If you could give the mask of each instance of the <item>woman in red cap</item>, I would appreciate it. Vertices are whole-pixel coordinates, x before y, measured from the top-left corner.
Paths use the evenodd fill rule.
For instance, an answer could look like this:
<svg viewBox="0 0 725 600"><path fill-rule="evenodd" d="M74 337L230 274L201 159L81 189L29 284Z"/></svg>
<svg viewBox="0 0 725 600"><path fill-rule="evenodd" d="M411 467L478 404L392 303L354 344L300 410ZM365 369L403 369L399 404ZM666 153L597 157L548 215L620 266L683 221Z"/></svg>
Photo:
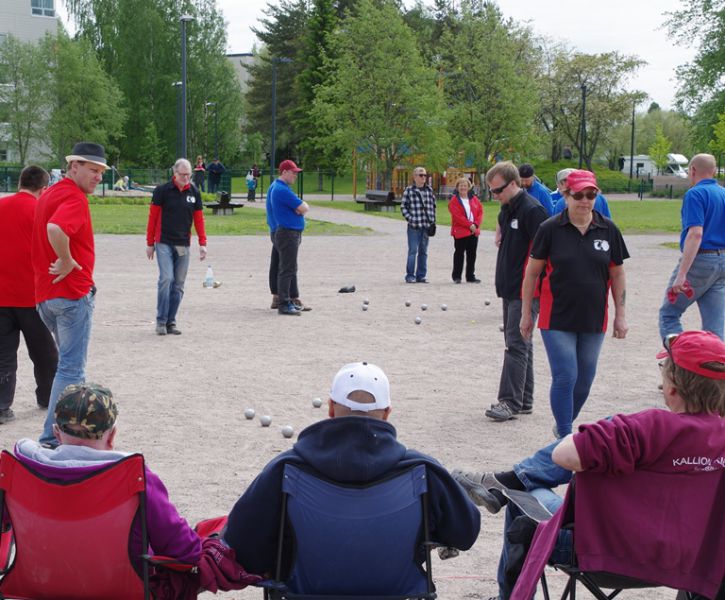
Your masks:
<svg viewBox="0 0 725 600"><path fill-rule="evenodd" d="M558 438L571 434L572 426L587 398L596 373L597 361L607 327L607 299L611 287L615 310L613 333L614 338L624 338L627 333L625 314L625 277L623 262L629 255L620 231L613 222L592 208L599 190L594 174L584 170L574 170L567 178L563 194L567 209L542 223L534 239L523 282L521 332L523 338L530 338L533 328L530 308L535 293L540 293L540 313L538 321L552 374L550 401L555 421L554 433Z"/></svg>

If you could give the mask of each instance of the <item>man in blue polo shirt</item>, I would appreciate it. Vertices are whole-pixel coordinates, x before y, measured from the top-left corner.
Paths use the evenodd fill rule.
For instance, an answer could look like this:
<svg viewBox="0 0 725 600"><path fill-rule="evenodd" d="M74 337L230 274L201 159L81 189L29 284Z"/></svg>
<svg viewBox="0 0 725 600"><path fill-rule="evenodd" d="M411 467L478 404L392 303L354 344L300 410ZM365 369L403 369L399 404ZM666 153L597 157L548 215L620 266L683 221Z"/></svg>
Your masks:
<svg viewBox="0 0 725 600"><path fill-rule="evenodd" d="M277 291L279 299L278 314L300 316L301 308L294 304L291 289L293 281L297 275L297 260L298 250L305 225L304 215L308 212L309 206L294 193L291 187L296 181L298 172L303 171L291 160L283 160L279 166L279 175L274 184L272 190L270 203L277 226L274 234L274 245L279 256L279 264L277 282Z"/></svg>
<svg viewBox="0 0 725 600"><path fill-rule="evenodd" d="M549 216L553 216L553 206L551 198L551 191L536 178L533 166L527 162L519 166L519 173L521 181L521 185L526 191L530 195L539 201L546 211Z"/></svg>
<svg viewBox="0 0 725 600"><path fill-rule="evenodd" d="M681 316L691 304L697 302L701 317L703 330L711 331L723 340L725 323L725 189L717 184L715 177L717 171L715 157L709 154L698 154L691 159L688 172L692 186L684 196L681 210L682 228L680 241L681 257L671 276L659 314L659 330L662 337L682 332Z"/></svg>

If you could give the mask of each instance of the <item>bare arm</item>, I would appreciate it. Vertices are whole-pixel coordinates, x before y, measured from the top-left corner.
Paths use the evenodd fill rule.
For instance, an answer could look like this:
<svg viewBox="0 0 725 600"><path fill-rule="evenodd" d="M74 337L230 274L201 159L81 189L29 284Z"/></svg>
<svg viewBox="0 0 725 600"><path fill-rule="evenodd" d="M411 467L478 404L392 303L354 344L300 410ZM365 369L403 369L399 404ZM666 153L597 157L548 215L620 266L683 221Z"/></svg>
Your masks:
<svg viewBox="0 0 725 600"><path fill-rule="evenodd" d="M302 202L295 210L297 214L301 215L305 215L309 210L309 206L306 202L302 201Z"/></svg>
<svg viewBox="0 0 725 600"><path fill-rule="evenodd" d="M82 268L73 258L70 251L69 238L58 225L51 223L47 223L47 232L48 240L58 258L50 264L49 273L57 276L52 283L57 283L63 279L74 269L82 270Z"/></svg>
<svg viewBox="0 0 725 600"><path fill-rule="evenodd" d="M553 461L558 465L564 468L575 472L579 472L583 470L578 451L573 441L573 435L569 434L564 438L561 441L554 449L552 456Z"/></svg>
<svg viewBox="0 0 725 600"><path fill-rule="evenodd" d="M696 256L701 244L703 233L703 226L691 226L688 230L683 246L682 255L677 275L672 285L672 289L675 294L678 294L684 290L684 284L686 280L686 276Z"/></svg>
<svg viewBox="0 0 725 600"><path fill-rule="evenodd" d="M546 261L542 259L537 259L529 258L523 280L522 291L522 314L520 322L520 331L523 338L530 339L533 329L533 321L531 317L531 308L537 280L544 268Z"/></svg>
<svg viewBox="0 0 725 600"><path fill-rule="evenodd" d="M615 315L613 327L613 337L621 339L626 337L628 330L625 307L626 299L626 279L623 265L610 266L609 272L611 281L611 290L615 308Z"/></svg>

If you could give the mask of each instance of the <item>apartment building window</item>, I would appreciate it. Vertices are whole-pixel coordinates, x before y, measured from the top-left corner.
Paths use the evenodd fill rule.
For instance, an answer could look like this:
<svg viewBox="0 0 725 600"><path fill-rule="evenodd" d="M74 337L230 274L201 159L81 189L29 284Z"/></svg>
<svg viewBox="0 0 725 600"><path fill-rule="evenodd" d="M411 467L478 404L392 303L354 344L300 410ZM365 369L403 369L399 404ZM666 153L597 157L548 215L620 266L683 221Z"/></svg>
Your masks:
<svg viewBox="0 0 725 600"><path fill-rule="evenodd" d="M38 16L55 17L54 0L31 0L31 14Z"/></svg>
<svg viewBox="0 0 725 600"><path fill-rule="evenodd" d="M8 162L9 154L7 147L0 146L0 162Z"/></svg>

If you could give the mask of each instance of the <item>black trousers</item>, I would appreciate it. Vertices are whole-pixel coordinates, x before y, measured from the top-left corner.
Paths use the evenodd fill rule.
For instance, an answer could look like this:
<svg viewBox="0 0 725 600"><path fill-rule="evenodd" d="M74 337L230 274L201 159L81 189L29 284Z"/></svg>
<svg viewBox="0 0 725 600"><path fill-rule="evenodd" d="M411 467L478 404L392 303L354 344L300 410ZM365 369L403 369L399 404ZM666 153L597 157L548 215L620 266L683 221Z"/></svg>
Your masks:
<svg viewBox="0 0 725 600"><path fill-rule="evenodd" d="M273 244L270 258L269 277L269 284L270 292L274 295L278 295L278 283L279 261L279 253L274 244L274 233L271 233L270 236ZM292 299L296 299L300 297L297 282L296 272L290 286L290 295Z"/></svg>
<svg viewBox="0 0 725 600"><path fill-rule="evenodd" d="M36 386L36 398L38 406L47 407L58 360L58 354L55 341L34 307L0 307L0 409L8 409L13 403L16 385L17 357L21 331L25 340L30 358L33 363Z"/></svg>
<svg viewBox="0 0 725 600"><path fill-rule="evenodd" d="M277 282L277 287L280 304L288 302L293 298L292 294L292 282L296 279L298 267L297 261L298 251L302 236L302 231L287 229L279 226L275 232L274 241L274 245L279 255L279 262Z"/></svg>
<svg viewBox="0 0 725 600"><path fill-rule="evenodd" d="M475 268L478 240L478 236L472 235L464 238L454 239L454 249L453 264L452 279L456 280L461 279L465 255L466 271L466 280L471 281L475 280Z"/></svg>

